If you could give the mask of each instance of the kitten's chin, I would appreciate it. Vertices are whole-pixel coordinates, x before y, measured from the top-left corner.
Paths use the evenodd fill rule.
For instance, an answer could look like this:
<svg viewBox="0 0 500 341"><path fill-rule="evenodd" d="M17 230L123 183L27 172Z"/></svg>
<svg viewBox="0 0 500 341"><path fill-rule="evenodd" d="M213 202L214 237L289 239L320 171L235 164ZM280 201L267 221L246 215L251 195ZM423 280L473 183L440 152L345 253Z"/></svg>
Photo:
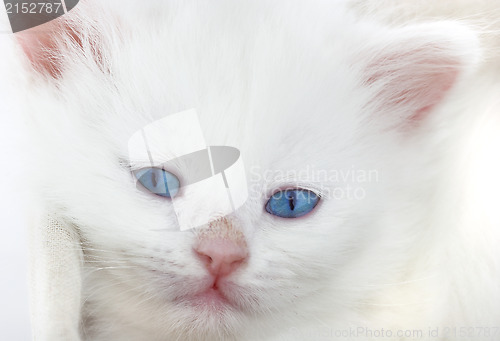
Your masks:
<svg viewBox="0 0 500 341"><path fill-rule="evenodd" d="M179 312L184 316L183 323L179 324L181 333L187 332L187 334L182 334L186 339L195 340L238 340L241 333L245 327L244 322L247 321L247 313L240 307L238 302L233 298L232 294L238 294L230 290L225 290L214 285L206 288L200 291L174 299L172 303L176 306Z"/></svg>

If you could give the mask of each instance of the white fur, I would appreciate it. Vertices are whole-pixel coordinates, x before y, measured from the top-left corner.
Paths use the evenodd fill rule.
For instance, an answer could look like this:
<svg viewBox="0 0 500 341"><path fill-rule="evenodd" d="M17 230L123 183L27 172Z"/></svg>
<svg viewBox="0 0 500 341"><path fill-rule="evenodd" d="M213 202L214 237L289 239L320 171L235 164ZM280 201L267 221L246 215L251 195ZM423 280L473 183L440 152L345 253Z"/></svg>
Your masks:
<svg viewBox="0 0 500 341"><path fill-rule="evenodd" d="M466 144L471 120L465 107L476 108L490 97L480 86L493 80L473 75L482 55L474 32L454 22L419 23L412 26L387 28L366 18L358 19L344 8L343 2L255 1L221 1L210 1L126 3L115 1L83 2L65 17L71 27L78 27L83 49L63 36L55 56L63 65L62 76L56 79L24 66L26 79L17 79L18 90L31 94L26 106L35 143L33 185L46 211L56 216L61 224L76 231L85 256L80 337L84 340L332 340L337 330L364 328L393 331L421 329L425 340L430 327L499 327L498 234L493 223L478 224L472 206L463 195L461 164L466 163L456 143ZM218 314L199 312L171 301L175 297L194 293L204 286L205 270L192 254L194 233L176 231L174 209L166 202L137 191L126 166L128 140L135 131L153 120L192 107L197 108L207 144L236 146L240 150L248 172L251 195L246 204L231 217L247 238L250 254L249 263L232 276L241 307ZM262 179L265 171L299 171L307 168L317 170L375 170L378 175L369 182L300 180L300 186L325 193L320 205L308 217L284 220L270 215L262 208L275 189L295 183L294 179ZM456 62L454 87L423 121L411 126L407 118L427 104L429 94L414 91L416 101L391 101L378 94L401 92L400 79L424 81L444 67L448 58ZM328 193L348 185L361 187L366 195L361 200L332 198ZM412 62L388 66L378 61L410 51ZM368 74L382 74L374 83L367 82ZM475 78L477 91L466 84ZM363 340L365 335L342 339ZM101 62L95 62L96 48Z"/></svg>

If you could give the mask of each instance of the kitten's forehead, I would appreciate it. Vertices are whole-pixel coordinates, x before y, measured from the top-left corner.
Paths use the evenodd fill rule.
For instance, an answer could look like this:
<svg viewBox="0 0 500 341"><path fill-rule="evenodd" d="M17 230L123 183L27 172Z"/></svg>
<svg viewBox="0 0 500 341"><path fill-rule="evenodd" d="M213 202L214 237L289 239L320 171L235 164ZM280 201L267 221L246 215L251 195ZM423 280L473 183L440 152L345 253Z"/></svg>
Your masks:
<svg viewBox="0 0 500 341"><path fill-rule="evenodd" d="M247 149L264 152L268 155L275 151L279 155L287 155L289 151L304 152L313 149L332 146L346 134L352 131L355 123L355 111L359 110L357 101L350 100L356 81L344 69L338 72L324 68L331 67L331 62L321 70L310 60L289 67L286 77L282 77L284 70L265 70L270 64L266 60L262 65L254 66L252 74L236 74L229 69L223 76L219 73L211 77L205 76L206 82L191 87L191 100L184 101L184 107L174 100L170 100L169 95L164 95L163 110L156 109L155 120L164 117L166 112L172 112L173 108L187 109L192 102L198 113L202 132L208 145L232 145L243 151ZM199 72L209 74L212 65L208 64ZM145 125L151 121L144 120Z"/></svg>
<svg viewBox="0 0 500 341"><path fill-rule="evenodd" d="M343 52L348 49L343 46L345 40L331 32L334 26L343 31L349 29L341 23L346 19L341 17L336 25L326 25L316 13L314 22L306 14L288 13L287 5L280 9L262 4L253 6L248 2L249 13L234 12L234 17L216 21L217 10L191 15L188 24L180 20L169 23L169 28L160 30L152 37L150 33L142 37L138 31L137 41L121 48L120 53L113 54L116 61L118 84L128 96L135 95L133 100L140 106L146 119L144 124L172 113L191 108L197 108L208 143L228 142L216 140L231 139L241 130L252 130L259 136L266 127L279 127L285 125L295 131L315 115L324 114L328 107L333 108L346 91L342 89L350 87L345 65L341 65L341 61L347 58ZM281 21L283 13L297 17L294 21ZM213 126L227 127L225 132L216 130ZM261 15L260 6L267 10L265 17ZM331 12L328 19L333 21ZM308 22L303 27L300 22Z"/></svg>

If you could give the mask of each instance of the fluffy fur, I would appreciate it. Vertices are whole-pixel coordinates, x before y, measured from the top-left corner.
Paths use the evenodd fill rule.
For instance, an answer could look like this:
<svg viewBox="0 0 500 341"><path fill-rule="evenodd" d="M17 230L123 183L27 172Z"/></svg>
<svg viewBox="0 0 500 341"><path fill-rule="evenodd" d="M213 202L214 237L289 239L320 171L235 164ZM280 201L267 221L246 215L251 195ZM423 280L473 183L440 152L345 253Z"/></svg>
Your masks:
<svg viewBox="0 0 500 341"><path fill-rule="evenodd" d="M357 18L343 2L255 1L151 1L146 4L106 1L82 2L70 14L34 33L20 36L16 50L22 61L11 64L23 73L15 79L16 91L30 94L24 111L28 113L34 145L32 184L45 213L50 213L62 226L78 236L75 247L82 258L81 306L77 305L79 333L73 323L58 323L50 339L115 340L328 340L354 329L358 334L341 335L347 340L370 338L367 330L420 331L430 340L429 328L493 327L499 322L498 237L494 222L479 224L463 191L459 169L464 163L461 152L467 147L468 103L487 105L488 91L478 91L487 78L474 78L483 54L474 31L450 20L388 28L367 17ZM250 254L247 264L232 275L226 295L238 304L220 310L196 309L177 299L198 293L206 284L206 271L191 251L197 233L176 231L174 211L169 202L138 192L127 167L127 144L130 135L153 120L193 107L197 108L207 144L237 146L247 167L251 195L243 207L228 218L245 236ZM298 219L279 219L264 211L265 202L276 189L298 185L322 194L321 202L312 214ZM317 173L322 172L371 172L371 178L318 179ZM349 186L364 193L358 198L347 194ZM294 179L289 171L302 172L308 176ZM496 338L475 334L474 340ZM455 339L451 333L438 339Z"/></svg>

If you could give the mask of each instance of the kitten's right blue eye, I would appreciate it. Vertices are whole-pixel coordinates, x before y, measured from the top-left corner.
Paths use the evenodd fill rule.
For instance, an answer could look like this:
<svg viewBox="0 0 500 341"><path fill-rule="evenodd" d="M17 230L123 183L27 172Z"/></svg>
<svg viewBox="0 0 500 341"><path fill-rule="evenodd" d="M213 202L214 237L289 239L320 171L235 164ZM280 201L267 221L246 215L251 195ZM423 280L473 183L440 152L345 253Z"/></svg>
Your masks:
<svg viewBox="0 0 500 341"><path fill-rule="evenodd" d="M161 168L152 167L150 168L144 168L133 172L138 181L145 188L149 191L159 196L171 198L175 196L178 192L180 187L180 183L178 178L173 174Z"/></svg>
<svg viewBox="0 0 500 341"><path fill-rule="evenodd" d="M279 191L272 195L265 207L267 212L273 215L284 218L297 218L307 214L315 208L321 198L313 192L305 189L298 188L296 189L290 189Z"/></svg>

